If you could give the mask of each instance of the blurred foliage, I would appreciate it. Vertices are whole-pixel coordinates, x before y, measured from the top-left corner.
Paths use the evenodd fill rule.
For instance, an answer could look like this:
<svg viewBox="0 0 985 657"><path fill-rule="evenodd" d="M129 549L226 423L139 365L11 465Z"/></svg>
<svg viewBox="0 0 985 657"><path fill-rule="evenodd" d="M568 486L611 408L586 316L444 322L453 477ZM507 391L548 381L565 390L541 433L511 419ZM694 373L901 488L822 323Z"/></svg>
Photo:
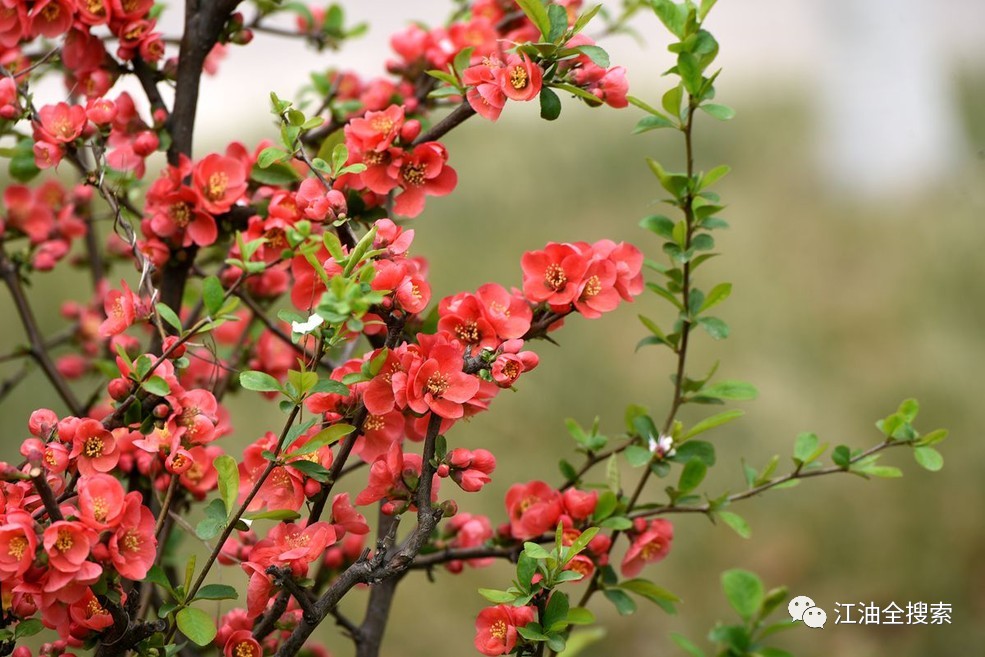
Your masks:
<svg viewBox="0 0 985 657"><path fill-rule="evenodd" d="M818 185L811 158L810 114L794 100L764 104L728 97L739 113L726 127L704 116L698 134L699 167L726 161L733 169L721 188L732 229L718 238L724 256L707 265L711 276L727 276L736 286L722 314L732 327L732 339L719 344L702 335L694 351L695 372L721 358L720 376L754 381L761 394L744 419L722 430L718 443L720 464L708 483L711 489L742 486L740 454L761 465L775 453L787 454L794 435L810 429L826 441L866 444L879 438L871 419L887 414L901 397L919 397L926 426L949 426L944 472L933 474L907 464L905 478L872 485L854 477L828 477L737 506L753 527L750 541L698 517L675 517L676 538L669 558L647 571L656 582L683 596L678 617L648 606L631 619L620 619L604 601L595 605L610 634L581 655L682 655L669 633L698 637L731 613L721 595L719 573L729 568L748 568L831 611L835 602L951 602L952 625L872 627L828 624L823 631L796 627L775 642L796 655L833 654L854 657L956 654L985 644L985 583L982 468L985 444L976 437L985 417L979 398L980 363L985 363L983 250L985 233L978 225L985 202L981 159L961 166L950 180L904 200L860 205ZM655 186L642 158L653 153L673 167L677 144L629 133L642 114L633 108L601 116L572 105L563 122L535 122L537 107L513 107L497 126L475 119L445 140L461 179L455 195L433 202L416 222L415 254L428 257L435 299L491 280L518 286L521 254L551 241L631 240L653 256L659 247L656 237L637 227L638 218L654 212ZM634 316L664 310L646 296L599 320L571 321L557 336L561 346L538 345L542 365L522 381L520 393L500 395L493 410L450 434L452 445L490 447L500 459L493 483L463 506L503 520L502 497L511 482L542 478L554 481L557 456L571 449L563 419L573 417L584 425L600 414L603 431L619 431L626 402L640 403L659 413L669 397L670 353L632 350L644 331ZM485 603L474 590L505 579L506 564L458 576L435 572L441 586L431 586L420 572L398 594L384 652L409 657L433 654L427 643L435 632L446 637L447 654L472 654L473 616ZM14 460L31 409L41 404L63 411L37 371L0 405L0 459ZM87 278L65 270L37 277L31 292L41 324L57 331L59 302L87 294ZM230 451L257 437L251 432L276 426L279 414L244 397L229 402L237 433L225 443ZM0 296L0 332L4 353L23 341L7 295ZM982 112L969 110L971 135L985 134ZM359 619L366 596L346 601L346 612ZM981 107L982 89L969 87L965 105ZM347 641L328 639L336 655L346 655ZM239 571L226 570L223 582L244 584ZM900 465L909 453L887 453L885 463ZM15 372L19 364L3 363L0 379Z"/></svg>

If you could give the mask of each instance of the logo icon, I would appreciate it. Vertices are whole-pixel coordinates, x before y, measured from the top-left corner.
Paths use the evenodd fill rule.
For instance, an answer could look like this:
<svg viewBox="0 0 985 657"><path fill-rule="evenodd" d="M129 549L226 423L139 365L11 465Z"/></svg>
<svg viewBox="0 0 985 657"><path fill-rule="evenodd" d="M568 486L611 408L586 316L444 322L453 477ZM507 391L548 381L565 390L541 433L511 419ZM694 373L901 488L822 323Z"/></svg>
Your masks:
<svg viewBox="0 0 985 657"><path fill-rule="evenodd" d="M827 617L825 611L817 606L813 600L807 596L800 595L792 599L788 605L788 612L794 622L799 621L803 621L806 626L817 629L822 628L826 622Z"/></svg>

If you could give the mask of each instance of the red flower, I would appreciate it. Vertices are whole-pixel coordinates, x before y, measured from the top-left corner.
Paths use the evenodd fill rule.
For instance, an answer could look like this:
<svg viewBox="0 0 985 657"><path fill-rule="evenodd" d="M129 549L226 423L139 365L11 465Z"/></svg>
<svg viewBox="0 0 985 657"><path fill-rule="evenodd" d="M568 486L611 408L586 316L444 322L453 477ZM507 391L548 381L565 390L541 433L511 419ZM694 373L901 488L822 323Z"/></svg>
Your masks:
<svg viewBox="0 0 985 657"><path fill-rule="evenodd" d="M518 55L512 54L507 59L506 65L497 71L498 83L504 95L513 100L522 101L530 101L540 93L542 85L542 71L540 67L529 59L525 59Z"/></svg>
<svg viewBox="0 0 985 657"><path fill-rule="evenodd" d="M634 577L639 574L645 564L651 562L659 561L666 557L669 552L673 535L673 525L665 519L653 519L648 526L644 519L637 517L633 530L628 534L632 541L621 564L621 571L627 577Z"/></svg>
<svg viewBox="0 0 985 657"><path fill-rule="evenodd" d="M486 319L491 323L497 334L503 341L521 337L529 330L532 319L532 311L528 303L515 291L511 293L501 286L494 283L487 283L478 288L476 295L482 304Z"/></svg>
<svg viewBox="0 0 985 657"><path fill-rule="evenodd" d="M450 476L465 492L477 492L485 485L492 481L490 476L495 468L496 462L494 455L485 449L479 449L472 451L462 448L457 448L448 453L447 460L452 469Z"/></svg>
<svg viewBox="0 0 985 657"><path fill-rule="evenodd" d="M510 529L513 537L522 540L536 537L554 529L559 521L562 509L561 504L561 495L547 484L541 481L535 481L525 484L515 484L507 491L505 502L510 519Z"/></svg>
<svg viewBox="0 0 985 657"><path fill-rule="evenodd" d="M404 155L399 170L399 184L404 191L396 198L394 213L411 218L418 216L424 208L425 195L442 196L449 194L457 185L457 175L454 169L446 165L448 157L447 150L438 142L428 142L417 146L409 153Z"/></svg>
<svg viewBox="0 0 985 657"><path fill-rule="evenodd" d="M136 308L139 302L125 281L121 281L122 290L110 290L106 296L104 303L106 318L99 327L99 335L105 338L120 334L134 323L136 316Z"/></svg>
<svg viewBox="0 0 985 657"><path fill-rule="evenodd" d="M463 372L463 352L452 344L439 344L434 348L413 375L407 377L407 405L416 413L425 413L429 410L446 419L458 419L464 415L463 404L467 403L479 390L478 379Z"/></svg>
<svg viewBox="0 0 985 657"><path fill-rule="evenodd" d="M351 502L349 493L339 493L334 496L332 504L332 520L340 537L346 532L351 532L357 534L365 534L369 532L369 527L363 515L356 511Z"/></svg>
<svg viewBox="0 0 985 657"><path fill-rule="evenodd" d="M463 84L469 87L466 93L466 98L472 108L480 115L492 121L496 121L500 116L507 98L498 82L497 73L500 66L499 62L484 62L484 63L469 67L462 74Z"/></svg>
<svg viewBox="0 0 985 657"><path fill-rule="evenodd" d="M259 643L254 639L250 630L239 630L232 633L226 642L223 649L224 657L262 657L263 651Z"/></svg>
<svg viewBox="0 0 985 657"><path fill-rule="evenodd" d="M369 151L383 152L389 148L400 133L405 120L403 107L398 105L390 105L386 110L377 112L368 112L362 117L353 118L344 129L347 144L352 144L356 150L362 153Z"/></svg>
<svg viewBox="0 0 985 657"><path fill-rule="evenodd" d="M476 635L474 641L475 648L484 655L493 656L503 655L511 652L515 647L517 640L517 627L523 627L532 622L535 616L535 608L531 606L515 607L504 605L491 606L481 611L476 620Z"/></svg>
<svg viewBox="0 0 985 657"><path fill-rule="evenodd" d="M118 463L120 456L113 434L106 430L100 422L92 419L83 419L77 426L75 432L72 451L69 457L76 459L76 463L79 473L85 476L91 476L99 472L106 473L112 471Z"/></svg>
<svg viewBox="0 0 985 657"><path fill-rule="evenodd" d="M614 310L619 305L620 297L615 287L616 279L616 266L608 260L596 260L590 264L579 287L579 293L574 301L575 309L585 317L590 319L600 317L604 313Z"/></svg>
<svg viewBox="0 0 985 657"><path fill-rule="evenodd" d="M589 491L582 491L575 488L569 488L562 494L562 499L565 511L573 520L578 521L584 520L588 518L593 514L598 501L599 494L597 490Z"/></svg>
<svg viewBox="0 0 985 657"><path fill-rule="evenodd" d="M247 188L245 167L241 161L237 159L213 153L207 156L195 165L193 172L193 183L201 198L204 209L213 214L220 214L229 210L243 195Z"/></svg>
<svg viewBox="0 0 985 657"><path fill-rule="evenodd" d="M78 485L79 495L79 516L82 522L97 532L112 529L118 526L124 510L124 504L125 492L121 483L113 476L106 474L97 474L81 478Z"/></svg>
<svg viewBox="0 0 985 657"><path fill-rule="evenodd" d="M71 143L81 135L87 122L85 109L81 106L68 104L64 102L43 106L38 112L38 137L43 140L55 144Z"/></svg>
<svg viewBox="0 0 985 657"><path fill-rule="evenodd" d="M153 565L156 557L157 541L155 534L155 518L150 509L142 504L139 492L134 491L126 495L118 528L110 538L108 545L111 559L118 572L125 578L137 581L142 580Z"/></svg>
<svg viewBox="0 0 985 657"><path fill-rule="evenodd" d="M551 243L542 251L528 252L523 255L521 262L523 273L523 292L529 300L536 303L545 302L551 305L563 308L575 300L581 292L581 283L589 264L588 258L570 244Z"/></svg>
<svg viewBox="0 0 985 657"><path fill-rule="evenodd" d="M90 553L92 531L79 522L67 521L53 522L43 533L43 545L48 555L51 568L62 573L75 573L84 568Z"/></svg>
<svg viewBox="0 0 985 657"><path fill-rule="evenodd" d="M109 611L101 605L91 589L86 588L83 597L69 606L69 613L72 621L80 627L96 631L104 630L113 624L113 618Z"/></svg>
<svg viewBox="0 0 985 657"><path fill-rule="evenodd" d="M0 526L0 573L5 581L13 577L21 577L30 567L34 559L37 546L37 538L34 527L34 521L30 514L21 510L12 510L6 514L3 522Z"/></svg>
<svg viewBox="0 0 985 657"><path fill-rule="evenodd" d="M361 506L383 499L392 500L411 500L413 492L404 476L405 472L418 478L422 468L422 460L420 455L414 454L404 454L400 442L396 441L391 446L386 455L376 460L371 466L367 487L356 496L355 505ZM431 498L437 499L438 479L435 475Z"/></svg>

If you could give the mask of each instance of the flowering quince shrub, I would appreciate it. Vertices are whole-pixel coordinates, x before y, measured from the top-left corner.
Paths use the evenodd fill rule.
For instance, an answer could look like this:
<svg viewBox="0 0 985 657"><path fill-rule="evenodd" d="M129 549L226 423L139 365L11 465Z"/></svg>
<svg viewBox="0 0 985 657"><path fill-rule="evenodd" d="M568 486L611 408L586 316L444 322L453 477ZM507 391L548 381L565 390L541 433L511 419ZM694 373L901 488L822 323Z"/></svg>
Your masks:
<svg viewBox="0 0 985 657"><path fill-rule="evenodd" d="M442 567L452 574L508 559L517 571L510 586L480 590L490 603L475 619L475 648L484 655L575 655L593 635L575 629L596 621L590 606L598 593L627 615L643 597L672 612L678 598L649 579L673 549L672 513L697 512L749 535L732 503L812 476L849 472L865 477L899 476L899 470L876 463L882 449L908 445L921 465L937 470L943 430L921 435L912 426L918 406L910 400L878 424L884 440L865 450L839 445L831 451L812 433L797 437L791 472L777 475L779 458L746 473L749 488L737 493L697 493L716 452L698 436L742 415L730 409L685 427L677 415L684 404L719 404L755 397L751 384L691 376L686 359L698 328L721 340L729 327L708 312L730 295L728 282L700 290L695 272L711 256L722 207L711 187L728 169L696 170L691 137L698 111L726 120L733 111L713 102L717 42L702 25L714 1L631 3L618 19L578 1L460 0L444 28L413 25L394 35L387 76L367 79L341 69L312 75L314 105L270 97L281 130L277 142L229 143L221 152L193 155L191 145L201 76L215 73L225 51L268 31L333 49L364 29L346 25L343 10L267 0L188 2L183 34L168 39L155 29L161 7L148 0L6 0L0 8L0 127L13 180L3 191L0 272L28 342L2 359L38 366L53 389L52 401L30 414L18 461L0 465L0 655L189 655L189 642L229 657L328 655L310 635L330 616L364 657L378 655L396 585L409 570ZM560 94L593 106L636 107L646 113L636 130L670 129L684 135L686 171L670 172L651 159L650 167L679 217L649 216L641 224L661 241L666 261L646 260L637 246L609 241L550 243L520 256L516 279L432 299L427 262L412 254L416 222L432 198L453 193L458 179L442 137L474 114L494 122L511 103L538 101L543 119L554 120L562 110ZM648 289L676 314L668 330L641 314L649 335L639 343L671 349L677 362L665 418L659 425L640 405L628 407L625 432L612 439L568 421L582 464L560 460L560 481L511 482L500 519L458 509L507 467L482 446L454 444L454 430L539 365L534 346L574 319L596 319ZM626 75L584 31L594 19L614 33L642 6L651 7L673 36L674 82L656 107L627 95ZM768 593L753 574L731 570L722 581L744 624L721 627L711 636L739 656L759 651L765 616L785 599L782 588ZM49 335L38 325L25 283L65 262L86 267L94 290L90 300L61 300L66 329ZM240 425L223 404L235 392L279 407L286 419L271 430ZM46 75L63 75L71 100L48 103L32 94L32 83ZM358 623L340 614L339 602L359 585L369 585L367 615ZM136 78L146 99L115 90L120 77ZM296 14L294 31L268 23L284 12ZM233 431L251 441L241 454L228 447ZM205 544L205 561L192 557L192 540ZM26 368L2 385L3 396L22 379ZM664 478L665 500L646 486ZM169 104L159 90L170 83L176 91ZM702 651L680 636L676 640L694 655ZM96 230L103 219L114 225L108 236ZM23 643L43 631L45 643Z"/></svg>

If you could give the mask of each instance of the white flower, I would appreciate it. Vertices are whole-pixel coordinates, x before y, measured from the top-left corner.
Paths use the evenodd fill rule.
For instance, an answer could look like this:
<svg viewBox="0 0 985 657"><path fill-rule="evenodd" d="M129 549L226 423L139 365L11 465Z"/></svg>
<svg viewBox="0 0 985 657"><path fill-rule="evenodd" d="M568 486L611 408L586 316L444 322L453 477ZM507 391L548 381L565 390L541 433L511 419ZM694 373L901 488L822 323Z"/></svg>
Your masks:
<svg viewBox="0 0 985 657"><path fill-rule="evenodd" d="M649 440L649 450L659 458L669 457L674 455L676 451L673 448L673 437L666 435L660 435L659 440L651 437Z"/></svg>
<svg viewBox="0 0 985 657"><path fill-rule="evenodd" d="M306 322L292 322L292 330L294 333L305 334L309 333L324 323L324 319L316 313L313 313Z"/></svg>

